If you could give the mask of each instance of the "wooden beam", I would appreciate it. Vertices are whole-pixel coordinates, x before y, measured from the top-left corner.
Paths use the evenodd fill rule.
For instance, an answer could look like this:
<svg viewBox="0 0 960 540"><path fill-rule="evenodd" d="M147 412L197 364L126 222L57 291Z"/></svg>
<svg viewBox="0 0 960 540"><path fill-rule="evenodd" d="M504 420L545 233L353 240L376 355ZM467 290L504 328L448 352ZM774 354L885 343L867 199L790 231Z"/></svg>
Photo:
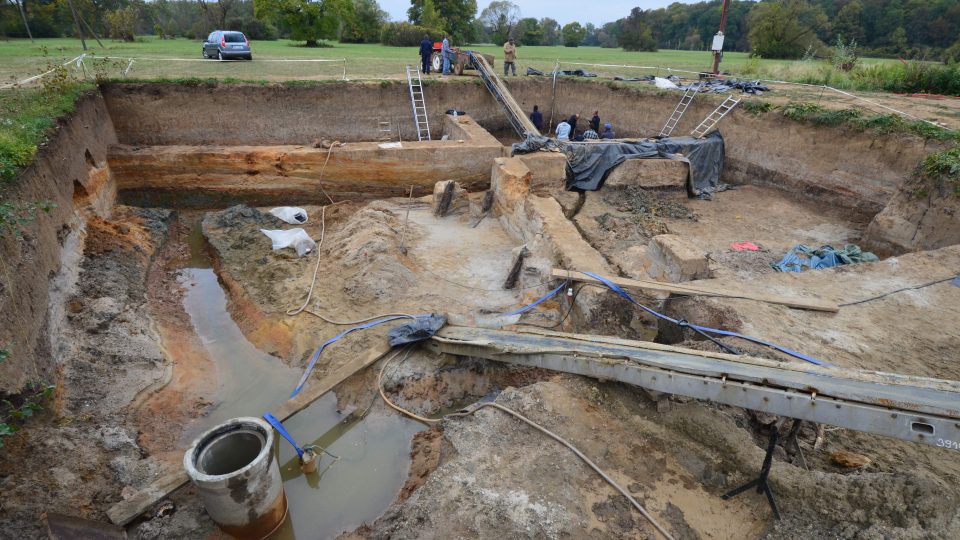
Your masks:
<svg viewBox="0 0 960 540"><path fill-rule="evenodd" d="M688 296L704 296L746 299L787 306L793 308L836 313L840 308L836 303L817 299L799 299L776 295L722 290L710 285L695 282L677 283L668 283L649 280L637 280L615 277L601 276L611 282L625 288L650 290ZM558 279L567 279L596 284L602 284L602 282L581 272L556 268L552 270L551 276Z"/></svg>
<svg viewBox="0 0 960 540"><path fill-rule="evenodd" d="M390 346L385 342L370 351L366 356L357 357L337 368L315 383L306 387L301 393L287 401L273 413L277 418L284 421L301 411L333 389L348 378L373 364L391 351ZM120 526L127 525L158 502L190 482L185 470L178 470L159 478L149 486L127 499L117 503L106 512L111 522Z"/></svg>

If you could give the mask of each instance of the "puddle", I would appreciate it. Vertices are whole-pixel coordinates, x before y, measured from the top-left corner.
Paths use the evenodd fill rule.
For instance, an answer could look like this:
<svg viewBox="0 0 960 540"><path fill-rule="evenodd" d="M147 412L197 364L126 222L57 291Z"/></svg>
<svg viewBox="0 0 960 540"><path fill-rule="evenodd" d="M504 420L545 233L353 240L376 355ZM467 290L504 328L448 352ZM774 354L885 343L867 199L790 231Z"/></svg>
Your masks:
<svg viewBox="0 0 960 540"><path fill-rule="evenodd" d="M285 427L301 445L313 444L324 448L341 459L335 460L323 454L318 474L305 475L300 471L293 448L279 437L279 457L289 508L289 518L271 538L280 540L332 538L377 519L396 498L408 475L412 436L426 426L401 416L385 412L370 413L338 411L336 396L330 393L284 423ZM206 415L193 421L184 431L181 442L186 446L203 431L228 419L240 416L258 416L275 409L286 400L299 378L301 370L290 368L279 359L260 351L246 339L227 311L227 298L213 270L201 229L198 223L189 236L190 257L186 267L180 269L178 278L185 289L183 305L199 338L215 364L219 385L209 398L214 404Z"/></svg>

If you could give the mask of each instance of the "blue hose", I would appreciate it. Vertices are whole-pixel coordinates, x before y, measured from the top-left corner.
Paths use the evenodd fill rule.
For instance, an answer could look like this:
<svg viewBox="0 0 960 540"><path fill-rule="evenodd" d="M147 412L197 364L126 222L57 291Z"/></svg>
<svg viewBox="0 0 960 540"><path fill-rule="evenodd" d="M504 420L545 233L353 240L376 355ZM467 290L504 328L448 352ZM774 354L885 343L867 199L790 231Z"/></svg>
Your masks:
<svg viewBox="0 0 960 540"><path fill-rule="evenodd" d="M413 316L403 315L391 316L365 323L361 325L347 329L324 342L314 353L296 387L290 397L296 396L302 389L311 374L316 362L325 348L339 340L345 336L355 331L367 329L391 321L402 319L416 319L430 316L430 314L422 314Z"/></svg>
<svg viewBox="0 0 960 540"><path fill-rule="evenodd" d="M303 458L304 450L297 444L293 438L287 431L282 424L280 420L275 417L272 413L268 412L263 415L264 419L285 439L293 446L299 458Z"/></svg>
<svg viewBox="0 0 960 540"><path fill-rule="evenodd" d="M794 351L778 345L755 338L734 332L686 323L685 325L699 331L724 336L734 337L772 348L791 356L814 364L820 366L831 366L831 364L813 357ZM583 272L584 274L600 281L609 288L620 296L652 315L663 320L682 326L681 321L660 313L638 302L629 295L624 289L607 279L591 272Z"/></svg>
<svg viewBox="0 0 960 540"><path fill-rule="evenodd" d="M503 314L503 316L510 316L520 314L530 310L551 297L555 295L559 292L566 286L567 282L564 282L559 286L532 303L511 312Z"/></svg>

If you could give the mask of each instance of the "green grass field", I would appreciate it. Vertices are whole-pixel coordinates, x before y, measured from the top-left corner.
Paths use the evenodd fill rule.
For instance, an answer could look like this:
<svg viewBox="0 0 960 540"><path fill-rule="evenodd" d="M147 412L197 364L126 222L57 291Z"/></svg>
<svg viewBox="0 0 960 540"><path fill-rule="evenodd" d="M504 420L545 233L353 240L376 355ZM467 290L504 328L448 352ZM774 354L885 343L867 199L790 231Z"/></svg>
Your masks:
<svg viewBox="0 0 960 540"><path fill-rule="evenodd" d="M95 41L88 41L88 53L95 57L111 56L136 59L127 76L134 78L231 78L245 80L329 79L342 76L343 65L339 63L275 62L281 59L346 59L347 78L403 78L405 65L418 63L417 48L390 47L374 44L336 44L332 47L308 48L287 40L253 42L254 62L233 61L229 62L201 61L199 41L183 39L162 40L145 35L133 43L104 41L105 48L99 47ZM657 52L633 52L595 47L540 47L528 46L519 48L517 71L525 72L528 66L549 72L559 60L562 69L582 68L606 76L636 76L654 73L667 75L667 68L702 72L710 67L711 57L708 52L664 50ZM19 79L42 72L50 62L63 62L83 53L78 39L60 39L18 40L0 41L0 81ZM805 82L829 66L822 62L804 62L777 60L749 60L747 53L725 53L722 69L737 74ZM124 59L101 63L98 71L115 78L128 64ZM479 45L468 48L494 55L499 67L502 55L499 45ZM655 69L579 66L573 63L648 66ZM896 62L888 60L864 59L865 64ZM98 61L87 63L87 68L93 70ZM842 76L836 82L844 87Z"/></svg>

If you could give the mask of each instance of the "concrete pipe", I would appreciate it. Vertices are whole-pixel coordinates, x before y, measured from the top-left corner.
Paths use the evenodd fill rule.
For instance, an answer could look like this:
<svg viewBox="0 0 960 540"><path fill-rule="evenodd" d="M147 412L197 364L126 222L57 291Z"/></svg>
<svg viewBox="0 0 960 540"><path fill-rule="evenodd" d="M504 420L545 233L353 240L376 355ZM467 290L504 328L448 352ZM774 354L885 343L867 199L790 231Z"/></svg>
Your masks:
<svg viewBox="0 0 960 540"><path fill-rule="evenodd" d="M260 418L243 417L230 420L209 430L196 439L184 456L184 467L198 491L208 513L224 532L241 539L260 539L269 535L281 525L286 517L287 507L280 471L274 452L274 433L272 427Z"/></svg>

